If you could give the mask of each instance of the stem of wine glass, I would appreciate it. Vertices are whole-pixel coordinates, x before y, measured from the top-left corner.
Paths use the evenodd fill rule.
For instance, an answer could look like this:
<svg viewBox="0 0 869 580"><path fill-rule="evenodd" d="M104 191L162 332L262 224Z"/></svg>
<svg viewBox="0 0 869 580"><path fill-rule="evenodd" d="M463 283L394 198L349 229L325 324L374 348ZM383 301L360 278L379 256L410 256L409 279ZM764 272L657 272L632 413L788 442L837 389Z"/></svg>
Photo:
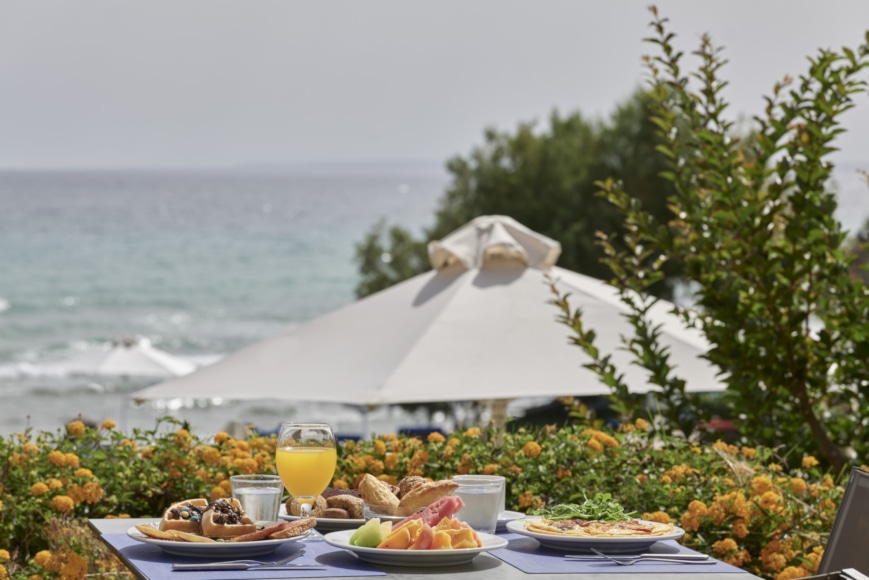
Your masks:
<svg viewBox="0 0 869 580"><path fill-rule="evenodd" d="M301 496L297 499L299 500L300 513L300 517L305 518L310 516L312 511L315 498L311 496Z"/></svg>

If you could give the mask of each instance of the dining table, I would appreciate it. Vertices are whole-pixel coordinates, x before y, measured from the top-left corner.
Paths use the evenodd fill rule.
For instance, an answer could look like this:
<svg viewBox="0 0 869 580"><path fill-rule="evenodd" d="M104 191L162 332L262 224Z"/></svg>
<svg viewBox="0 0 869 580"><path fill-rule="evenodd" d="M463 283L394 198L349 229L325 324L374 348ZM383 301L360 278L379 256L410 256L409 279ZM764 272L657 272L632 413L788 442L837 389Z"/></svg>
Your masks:
<svg viewBox="0 0 869 580"><path fill-rule="evenodd" d="M627 568L601 560L573 560L565 558L565 553L541 547L535 539L509 532L497 535L505 540L507 546L479 553L468 562L449 566L387 565L360 560L354 553L323 540L323 535L315 531L302 541L287 542L272 554L257 559L274 561L303 548L305 552L293 562L322 565L321 569L258 570L254 568L242 571L173 571L172 564L201 560L167 553L159 546L138 541L128 533L136 525L154 522L156 518L107 518L88 520L89 526L124 563L135 577L144 580L240 580L298 578L350 578L386 576L385 580L536 580L546 578L558 578L562 580L623 580L630 578L645 580L662 580L676 578L704 580L750 580L758 577L748 572L717 561L712 565L678 564L655 562L641 562ZM660 547L672 552L697 553L672 541Z"/></svg>

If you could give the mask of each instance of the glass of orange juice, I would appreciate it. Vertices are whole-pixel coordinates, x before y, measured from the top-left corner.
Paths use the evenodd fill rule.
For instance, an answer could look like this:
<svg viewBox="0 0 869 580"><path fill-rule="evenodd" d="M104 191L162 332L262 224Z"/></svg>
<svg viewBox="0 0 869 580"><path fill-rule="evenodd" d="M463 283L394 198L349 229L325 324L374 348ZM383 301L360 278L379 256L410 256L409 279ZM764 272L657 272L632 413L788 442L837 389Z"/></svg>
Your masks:
<svg viewBox="0 0 869 580"><path fill-rule="evenodd" d="M307 423L285 422L281 424L276 447L276 462L277 470L283 484L289 493L299 501L302 517L309 516L316 496L320 495L331 482L336 467L337 455L335 438L330 425L322 423Z"/></svg>

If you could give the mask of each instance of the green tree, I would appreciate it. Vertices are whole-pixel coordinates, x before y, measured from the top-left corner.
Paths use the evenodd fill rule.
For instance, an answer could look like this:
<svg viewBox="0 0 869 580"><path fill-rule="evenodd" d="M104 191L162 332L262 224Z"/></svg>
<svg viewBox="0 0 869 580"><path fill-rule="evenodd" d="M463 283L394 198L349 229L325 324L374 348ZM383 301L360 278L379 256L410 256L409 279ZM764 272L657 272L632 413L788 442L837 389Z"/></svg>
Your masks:
<svg viewBox="0 0 869 580"><path fill-rule="evenodd" d="M661 54L648 59L653 116L661 141L659 149L669 162L665 176L676 188L669 201L675 218L662 222L625 193L628 187L613 178L602 183L602 194L622 213L625 227L618 236L601 239L623 299L634 306L637 336L627 341L641 364L656 371L656 382L668 400L693 408L684 384L672 372L643 313L651 301L643 293L651 281L661 278L660 264L677 261L685 279L696 289L696 309L680 311L688 321L703 331L713 346L707 357L721 369L731 407L740 416L740 432L752 443L822 455L835 470L853 461L865 462L869 447L869 290L849 273L853 258L844 250L845 235L834 215L836 200L828 185L832 170L829 159L835 137L842 132L838 117L853 106L853 96L866 90L860 75L869 64L869 41L858 49L820 50L804 76L776 84L763 115L756 119L757 131L746 155L733 136L733 126L724 116L721 51L705 36L694 54L701 61L695 73L685 74L671 33L653 7L653 42ZM562 296L563 320L577 331L577 342L593 355L598 370L618 394L621 384L605 353L596 352L581 322L581 312L572 312Z"/></svg>
<svg viewBox="0 0 869 580"><path fill-rule="evenodd" d="M514 133L485 130L483 144L474 148L468 157L453 157L446 166L453 179L439 202L434 225L425 231L422 239L416 239L401 227L379 223L357 244L356 257L361 277L356 294L361 297L428 270L427 242L444 236L478 216L495 214L508 215L534 230L562 243L560 266L600 278L610 275L608 267L601 263L602 253L593 240L596 231L617 229L622 221L616 209L595 195L595 181L615 175L661 220L667 217L666 197L672 193L672 185L658 175L664 168L664 159L656 151L655 127L649 119L649 97L639 92L618 107L606 122L588 120L578 112L565 116L553 111L545 129L538 132L534 123L522 123Z"/></svg>

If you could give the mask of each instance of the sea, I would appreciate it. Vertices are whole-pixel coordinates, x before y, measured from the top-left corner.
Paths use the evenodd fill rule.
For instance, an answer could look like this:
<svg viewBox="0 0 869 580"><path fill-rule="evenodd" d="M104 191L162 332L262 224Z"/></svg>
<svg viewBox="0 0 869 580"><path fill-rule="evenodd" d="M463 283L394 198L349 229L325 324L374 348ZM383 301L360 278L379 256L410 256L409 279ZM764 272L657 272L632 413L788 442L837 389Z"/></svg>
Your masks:
<svg viewBox="0 0 869 580"><path fill-rule="evenodd" d="M107 350L116 338L143 337L163 351L203 366L254 342L289 331L297 325L354 301L359 276L354 249L379 222L402 226L417 236L434 223L436 204L450 181L442 163L327 164L218 170L128 171L0 171L0 436L25 430L54 431L76 417L96 424L111 418L123 429L154 429L158 418L168 416L188 422L195 431L205 434L247 424L268 432L287 419L330 420L337 432L358 433L362 419L357 408L289 402L233 403L178 400L134 405L128 394L163 379L92 375L70 370L66 362ZM444 418L418 417L399 408L373 410L368 417L370 429L391 429Z"/></svg>
<svg viewBox="0 0 869 580"><path fill-rule="evenodd" d="M160 349L203 366L245 346L286 331L355 300L359 274L354 257L356 245L380 222L402 226L418 236L435 221L436 208L451 180L442 163L397 163L321 164L212 170L160 170L0 171L0 437L24 431L55 431L77 417L96 424L111 418L124 430L153 429L162 416L184 421L203 437L225 429L239 435L244 424L268 433L285 420L327 420L337 432L352 436L426 426L450 430L462 416L390 407L373 408L364 418L355 405L332 405L286 401L222 402L179 399L135 404L128 395L162 378L90 375L76 371L67 363L108 350L115 339L141 336ZM838 216L847 230L858 231L869 214L869 188L854 167L837 172Z"/></svg>

